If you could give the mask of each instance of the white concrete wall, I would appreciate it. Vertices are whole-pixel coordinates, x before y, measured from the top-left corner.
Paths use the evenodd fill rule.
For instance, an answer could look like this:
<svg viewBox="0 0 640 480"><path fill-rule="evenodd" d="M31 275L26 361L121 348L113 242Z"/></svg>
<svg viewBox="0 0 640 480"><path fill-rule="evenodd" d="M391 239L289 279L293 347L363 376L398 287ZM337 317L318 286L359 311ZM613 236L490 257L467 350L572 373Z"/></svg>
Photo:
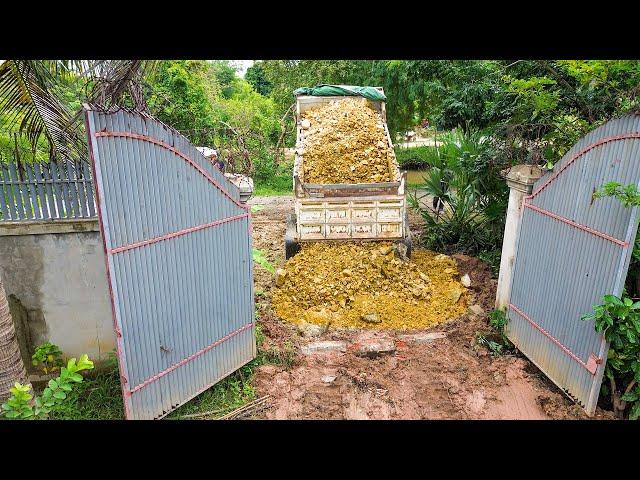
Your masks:
<svg viewBox="0 0 640 480"><path fill-rule="evenodd" d="M8 297L12 297L13 310L22 305L26 311L26 337L31 349L48 340L59 346L66 356L78 356L86 352L95 361L104 360L115 347L115 338L105 268L103 247L97 220L65 220L63 221L0 223L0 271Z"/></svg>

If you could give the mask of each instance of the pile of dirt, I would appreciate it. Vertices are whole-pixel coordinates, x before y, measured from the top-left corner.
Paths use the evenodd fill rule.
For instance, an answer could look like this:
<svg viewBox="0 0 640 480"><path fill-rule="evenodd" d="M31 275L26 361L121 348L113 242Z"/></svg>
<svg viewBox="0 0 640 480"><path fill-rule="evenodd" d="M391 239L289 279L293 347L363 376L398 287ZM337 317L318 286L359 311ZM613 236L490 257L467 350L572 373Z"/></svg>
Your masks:
<svg viewBox="0 0 640 480"><path fill-rule="evenodd" d="M366 328L407 330L427 328L463 314L466 310L466 288L460 283L456 263L450 257L425 250L416 249L408 262L396 258L391 242L329 243L304 244L301 251L278 270L272 304L276 313L281 319L298 324L308 323L343 328Z"/></svg>
<svg viewBox="0 0 640 480"><path fill-rule="evenodd" d="M387 182L396 180L392 168L396 164L395 155L388 142L381 115L370 107L365 98L345 98L305 111L302 116L302 124L304 139L303 164L305 182L321 184L332 183L366 183Z"/></svg>

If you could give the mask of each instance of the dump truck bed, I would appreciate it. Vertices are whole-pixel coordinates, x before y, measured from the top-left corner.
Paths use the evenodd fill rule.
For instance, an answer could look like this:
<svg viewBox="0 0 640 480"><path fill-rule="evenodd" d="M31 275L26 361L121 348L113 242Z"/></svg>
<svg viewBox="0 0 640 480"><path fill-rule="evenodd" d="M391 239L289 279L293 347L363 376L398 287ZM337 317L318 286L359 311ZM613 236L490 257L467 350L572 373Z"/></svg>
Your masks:
<svg viewBox="0 0 640 480"><path fill-rule="evenodd" d="M375 240L402 239L409 233L406 223L406 203L405 192L406 172L400 172L395 156L389 161L389 166L392 182L350 184L346 183L330 184L314 184L305 182L303 165L304 159L304 131L301 126L301 116L306 110L335 100L344 99L344 96L297 96L296 125L297 136L293 178L295 203L296 241L318 240L365 239ZM393 148L386 121L385 102L367 100L370 106L380 113L382 118L387 142Z"/></svg>

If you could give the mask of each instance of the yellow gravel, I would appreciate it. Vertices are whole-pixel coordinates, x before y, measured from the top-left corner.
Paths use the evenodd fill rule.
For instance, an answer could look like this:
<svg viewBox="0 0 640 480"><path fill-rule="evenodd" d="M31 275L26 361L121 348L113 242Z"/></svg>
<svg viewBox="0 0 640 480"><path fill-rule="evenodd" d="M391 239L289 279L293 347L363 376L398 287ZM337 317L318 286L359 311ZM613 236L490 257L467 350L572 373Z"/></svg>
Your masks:
<svg viewBox="0 0 640 480"><path fill-rule="evenodd" d="M304 112L302 124L304 139L303 161L304 181L308 183L324 184L329 183L371 183L395 181L394 175L396 162L395 155L388 142L380 114L368 106L365 98L347 97Z"/></svg>
<svg viewBox="0 0 640 480"><path fill-rule="evenodd" d="M298 324L305 322L341 328L373 328L406 330L423 329L462 315L466 310L466 289L459 281L460 277L454 260L447 256L416 248L409 263L395 258L391 242L366 242L352 243L324 242L303 244L301 251L287 262L276 274L276 287L272 299L273 307L281 319Z"/></svg>

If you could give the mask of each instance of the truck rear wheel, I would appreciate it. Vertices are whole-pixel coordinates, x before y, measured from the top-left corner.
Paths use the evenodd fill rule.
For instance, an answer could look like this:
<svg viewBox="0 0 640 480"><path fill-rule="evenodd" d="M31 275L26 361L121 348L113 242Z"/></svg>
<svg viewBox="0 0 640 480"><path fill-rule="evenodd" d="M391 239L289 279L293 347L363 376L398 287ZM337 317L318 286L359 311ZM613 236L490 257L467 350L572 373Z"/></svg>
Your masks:
<svg viewBox="0 0 640 480"><path fill-rule="evenodd" d="M285 258L287 260L293 256L300 251L300 244L296 240L296 229L297 221L295 213L290 213L287 219L285 238Z"/></svg>
<svg viewBox="0 0 640 480"><path fill-rule="evenodd" d="M412 236L409 227L408 212L405 212L404 228L406 233L404 238L397 243L403 243L406 247L406 256L411 259L412 249Z"/></svg>

